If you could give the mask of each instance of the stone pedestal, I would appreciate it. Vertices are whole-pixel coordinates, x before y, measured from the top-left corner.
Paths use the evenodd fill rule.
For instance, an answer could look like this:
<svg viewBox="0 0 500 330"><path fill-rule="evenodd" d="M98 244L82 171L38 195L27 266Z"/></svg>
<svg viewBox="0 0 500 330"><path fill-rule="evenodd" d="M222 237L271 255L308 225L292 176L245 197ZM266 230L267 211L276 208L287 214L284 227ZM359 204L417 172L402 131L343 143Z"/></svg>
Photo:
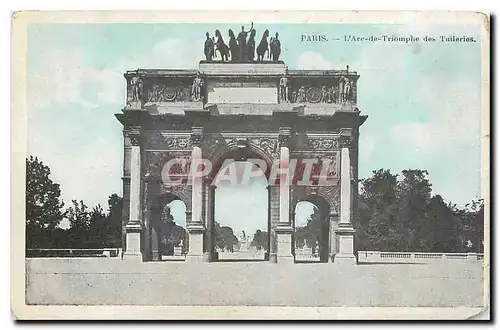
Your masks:
<svg viewBox="0 0 500 330"><path fill-rule="evenodd" d="M203 262L211 262L213 257L212 253L210 252L204 252L203 255Z"/></svg>
<svg viewBox="0 0 500 330"><path fill-rule="evenodd" d="M139 224L129 224L125 227L126 231L126 250L123 255L123 260L133 260L142 261L141 244L141 236L142 226Z"/></svg>
<svg viewBox="0 0 500 330"><path fill-rule="evenodd" d="M202 223L192 223L187 226L189 246L188 252L186 256L186 261L191 262L204 262L203 241L203 234L205 229Z"/></svg>
<svg viewBox="0 0 500 330"><path fill-rule="evenodd" d="M354 254L354 239L355 229L350 225L344 225L340 224L336 231L338 243L338 251L334 257L334 263L352 264L356 264L357 262L356 256Z"/></svg>
<svg viewBox="0 0 500 330"><path fill-rule="evenodd" d="M130 110L141 110L142 108L142 102L140 101L129 101L127 109Z"/></svg>
<svg viewBox="0 0 500 330"><path fill-rule="evenodd" d="M279 224L276 229L277 237L277 263L294 263L294 257L292 253L292 241L293 227L289 226L286 226Z"/></svg>

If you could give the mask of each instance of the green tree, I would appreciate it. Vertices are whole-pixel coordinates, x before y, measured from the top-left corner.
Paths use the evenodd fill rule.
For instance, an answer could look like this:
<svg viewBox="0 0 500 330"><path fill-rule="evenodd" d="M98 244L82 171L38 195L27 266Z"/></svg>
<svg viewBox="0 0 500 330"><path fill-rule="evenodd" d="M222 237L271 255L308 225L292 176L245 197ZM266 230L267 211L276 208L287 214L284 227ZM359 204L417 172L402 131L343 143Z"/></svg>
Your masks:
<svg viewBox="0 0 500 330"><path fill-rule="evenodd" d="M238 239L237 238L234 234L232 228L227 226L222 226L217 222L215 222L215 245L220 248L228 250L233 251L233 247L239 243Z"/></svg>
<svg viewBox="0 0 500 330"><path fill-rule="evenodd" d="M432 196L432 186L429 180L427 170L404 170L400 177L382 169L373 172L372 176L361 181L361 186L359 208L359 220L356 224L357 230L357 250L399 251L452 252L462 252L466 250L466 243L470 240L474 246L468 248L475 251L482 249L482 242L484 238L484 209L481 201L476 201L469 204L464 208L459 208L447 202L439 195Z"/></svg>
<svg viewBox="0 0 500 330"><path fill-rule="evenodd" d="M359 250L390 250L393 246L396 250L402 245L401 228L397 225L399 208L398 204L397 189L398 180L396 175L391 174L389 170L381 169L373 172L372 177L361 180L361 188L359 208L359 222L356 226L358 239L356 240Z"/></svg>
<svg viewBox="0 0 500 330"><path fill-rule="evenodd" d="M484 201L481 199L477 200L474 200L466 204L463 209L455 208L454 213L460 220L460 226L459 230L460 234L459 244L461 248L468 252L477 252L484 253ZM472 247L468 244L472 244Z"/></svg>
<svg viewBox="0 0 500 330"><path fill-rule="evenodd" d="M259 250L263 249L267 251L268 249L268 234L266 231L262 231L259 228L254 235L250 246L254 246Z"/></svg>
<svg viewBox="0 0 500 330"><path fill-rule="evenodd" d="M109 196L108 201L107 227L106 230L107 236L105 242L105 247L121 247L122 235L122 214L123 198L119 196L115 193Z"/></svg>
<svg viewBox="0 0 500 330"><path fill-rule="evenodd" d="M49 167L45 165L35 157L31 156L26 161L26 223L27 231L36 231L53 230L57 228L63 218L62 209L64 204L60 199L61 194L59 184L53 182L50 177L51 172ZM37 237L30 237L30 240L35 239Z"/></svg>
<svg viewBox="0 0 500 330"><path fill-rule="evenodd" d="M424 170L402 170L402 180L398 181L398 189L399 209L397 225L402 240L400 248L404 251L428 251L432 243L425 245L426 239L429 234L430 226L426 226L426 213L431 197L431 185L427 177L428 172Z"/></svg>
<svg viewBox="0 0 500 330"><path fill-rule="evenodd" d="M91 213L88 209L87 205L84 204L83 200L77 201L72 199L72 206L68 207L65 213L65 216L68 220L70 224L70 228L74 231L84 232L90 228L92 221L91 217Z"/></svg>
<svg viewBox="0 0 500 330"><path fill-rule="evenodd" d="M421 235L422 249L426 251L438 252L447 251L456 251L459 244L458 240L459 236L460 218L456 217L453 212L453 206L446 203L440 195L434 195L431 199L428 205L424 224L422 230L423 234Z"/></svg>

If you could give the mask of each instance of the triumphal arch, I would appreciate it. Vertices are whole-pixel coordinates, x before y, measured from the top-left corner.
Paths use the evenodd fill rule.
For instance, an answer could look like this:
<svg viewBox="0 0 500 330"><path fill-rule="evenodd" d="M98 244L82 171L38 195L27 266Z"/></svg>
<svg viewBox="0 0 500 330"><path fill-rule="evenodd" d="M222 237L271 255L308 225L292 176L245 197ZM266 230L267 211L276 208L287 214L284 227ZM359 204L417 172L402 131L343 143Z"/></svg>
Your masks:
<svg viewBox="0 0 500 330"><path fill-rule="evenodd" d="M271 177L273 169L278 168L279 177L268 185L268 213L269 249L266 259L271 262L294 263L294 216L296 204L301 201L311 201L319 207L325 224L322 230L324 239L320 253L323 262L355 262L353 220L357 193L359 128L368 116L361 116L357 104L357 83L359 75L348 67L341 70L291 70L273 53L272 60L235 59L228 57L223 61L214 60L205 47L206 60L200 61L198 68L191 70L140 69L126 72L127 92L126 107L116 116L123 126L124 140L123 207L123 258L147 261L161 259L159 222L163 207L174 200L182 200L186 207L186 262L209 262L218 260L214 245L214 199L217 192L212 180L226 159L241 160L258 159L265 165L267 178ZM295 178L294 173L308 173L306 178ZM205 160L211 164L211 170L206 173ZM327 180L321 180L322 173L327 175ZM327 171L321 165L329 164Z"/></svg>

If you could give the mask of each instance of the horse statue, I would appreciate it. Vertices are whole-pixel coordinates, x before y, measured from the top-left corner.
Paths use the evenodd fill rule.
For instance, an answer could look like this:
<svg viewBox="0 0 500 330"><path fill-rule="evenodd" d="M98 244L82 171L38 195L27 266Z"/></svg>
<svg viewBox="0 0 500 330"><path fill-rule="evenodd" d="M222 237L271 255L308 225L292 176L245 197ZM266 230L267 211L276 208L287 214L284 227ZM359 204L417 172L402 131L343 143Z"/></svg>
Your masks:
<svg viewBox="0 0 500 330"><path fill-rule="evenodd" d="M250 33L250 35L247 42L246 55L245 61L252 61L254 60L255 52L255 40L256 30L254 29L252 29Z"/></svg>
<svg viewBox="0 0 500 330"><path fill-rule="evenodd" d="M265 55L267 51L268 54L268 59L269 57L269 47L267 39L269 36L269 30L266 29L263 34L262 38L257 48L257 61L263 61Z"/></svg>
<svg viewBox="0 0 500 330"><path fill-rule="evenodd" d="M231 55L231 61L236 61L238 58L238 44L236 38L232 29L229 29L228 33L230 38L229 43L229 47Z"/></svg>
<svg viewBox="0 0 500 330"><path fill-rule="evenodd" d="M272 40L270 44L270 52L272 57L272 61L274 62L278 62L281 51L281 46L280 42L278 38L279 34L277 32L274 39L273 37Z"/></svg>
<svg viewBox="0 0 500 330"><path fill-rule="evenodd" d="M229 47L225 44L222 36L219 30L216 30L215 33L216 38L217 36L217 40L215 44L217 47L216 51L218 50L221 56L221 60L224 61L229 61Z"/></svg>

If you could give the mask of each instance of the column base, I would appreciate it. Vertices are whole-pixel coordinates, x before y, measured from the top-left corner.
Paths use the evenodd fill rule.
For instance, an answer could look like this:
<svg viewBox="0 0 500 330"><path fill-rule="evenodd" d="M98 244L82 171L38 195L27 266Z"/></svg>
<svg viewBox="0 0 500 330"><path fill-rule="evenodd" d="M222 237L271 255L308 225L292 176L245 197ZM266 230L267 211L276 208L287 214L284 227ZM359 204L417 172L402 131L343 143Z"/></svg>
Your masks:
<svg viewBox="0 0 500 330"><path fill-rule="evenodd" d="M211 262L213 257L212 253L210 252L204 252L203 255L203 262Z"/></svg>
<svg viewBox="0 0 500 330"><path fill-rule="evenodd" d="M295 259L293 255L290 255L286 256L277 256L277 263L280 264L293 264L295 263Z"/></svg>
<svg viewBox="0 0 500 330"><path fill-rule="evenodd" d="M333 258L333 262L336 264L340 264L344 265L345 264L352 265L356 265L357 263L357 259L355 255L353 254L341 254L337 253Z"/></svg>
<svg viewBox="0 0 500 330"><path fill-rule="evenodd" d="M161 261L161 257L158 250L153 250L152 253L152 260L155 261Z"/></svg>
<svg viewBox="0 0 500 330"><path fill-rule="evenodd" d="M191 255L187 254L185 260L186 262L195 263L202 263L206 260L204 260L204 255Z"/></svg>
<svg viewBox="0 0 500 330"><path fill-rule="evenodd" d="M354 236L355 230L350 223L343 224L341 222L338 227L335 232L336 232L338 239L338 253L335 254L333 258L334 263L339 264L346 264L353 265L357 264L357 259L354 253Z"/></svg>
<svg viewBox="0 0 500 330"><path fill-rule="evenodd" d="M217 252L212 252L212 254L211 261L214 262L219 260L219 253Z"/></svg>
<svg viewBox="0 0 500 330"><path fill-rule="evenodd" d="M126 232L126 250L123 254L122 259L125 260L143 261L143 256L141 250L141 235L142 227L140 223L133 223L125 226Z"/></svg>
<svg viewBox="0 0 500 330"><path fill-rule="evenodd" d="M278 261L277 254L273 252L274 253L268 253L268 261L271 263L277 263Z"/></svg>
<svg viewBox="0 0 500 330"><path fill-rule="evenodd" d="M188 252L186 256L186 262L204 262L203 241L203 233L205 229L202 223L189 223L187 227L189 237L188 238L189 245Z"/></svg>
<svg viewBox="0 0 500 330"><path fill-rule="evenodd" d="M294 257L292 253L292 237L293 229L290 225L286 224L279 225L279 223L276 229L277 237L277 263L294 263Z"/></svg>
<svg viewBox="0 0 500 330"><path fill-rule="evenodd" d="M123 254L122 259L123 260L127 260L127 261L131 260L136 261L143 261L143 257L141 253L128 253L127 251Z"/></svg>

